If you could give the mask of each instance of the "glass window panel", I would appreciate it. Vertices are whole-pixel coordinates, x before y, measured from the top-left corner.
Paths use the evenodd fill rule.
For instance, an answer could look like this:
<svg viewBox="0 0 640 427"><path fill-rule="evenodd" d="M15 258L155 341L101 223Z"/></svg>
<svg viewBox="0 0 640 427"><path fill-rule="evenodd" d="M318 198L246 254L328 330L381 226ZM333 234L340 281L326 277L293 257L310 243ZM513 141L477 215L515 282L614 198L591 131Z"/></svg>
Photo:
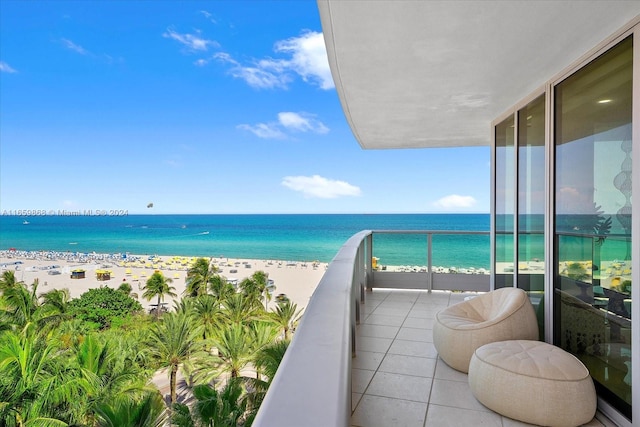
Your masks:
<svg viewBox="0 0 640 427"><path fill-rule="evenodd" d="M544 279L545 261L544 246L545 180L545 97L541 96L518 111L518 245L517 280L518 286L528 292L537 313L541 339L544 337Z"/></svg>
<svg viewBox="0 0 640 427"><path fill-rule="evenodd" d="M515 184L514 165L514 118L512 116L495 127L495 287L497 288L513 286L514 258L514 227Z"/></svg>
<svg viewBox="0 0 640 427"><path fill-rule="evenodd" d="M632 38L629 37L555 87L555 220L554 339L556 344L573 353L589 368L600 396L631 419L631 410L631 216Z"/></svg>

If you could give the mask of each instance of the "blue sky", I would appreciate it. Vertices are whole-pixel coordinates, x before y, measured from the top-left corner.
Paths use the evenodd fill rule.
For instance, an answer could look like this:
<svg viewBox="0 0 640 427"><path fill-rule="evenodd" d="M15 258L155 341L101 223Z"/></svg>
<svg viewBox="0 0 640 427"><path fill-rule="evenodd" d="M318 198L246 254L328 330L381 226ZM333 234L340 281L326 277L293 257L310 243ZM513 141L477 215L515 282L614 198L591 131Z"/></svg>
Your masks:
<svg viewBox="0 0 640 427"><path fill-rule="evenodd" d="M178 2L132 1L44 1L1 0L0 10L0 209L87 210L126 210L130 213L332 213L489 212L489 148L362 150L353 136L343 114L328 67L316 1L190 1Z"/></svg>

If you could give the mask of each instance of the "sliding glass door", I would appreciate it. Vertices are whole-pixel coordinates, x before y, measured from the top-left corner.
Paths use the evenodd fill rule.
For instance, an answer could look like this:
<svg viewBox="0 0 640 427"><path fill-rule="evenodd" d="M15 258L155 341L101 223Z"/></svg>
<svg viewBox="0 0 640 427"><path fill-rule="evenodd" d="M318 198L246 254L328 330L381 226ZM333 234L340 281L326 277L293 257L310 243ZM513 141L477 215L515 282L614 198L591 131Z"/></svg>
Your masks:
<svg viewBox="0 0 640 427"><path fill-rule="evenodd" d="M633 300L631 281L631 186L633 39L629 37L557 85L554 90L555 205L554 262L554 336L555 344L576 355L589 369L601 397L631 419L631 308Z"/></svg>

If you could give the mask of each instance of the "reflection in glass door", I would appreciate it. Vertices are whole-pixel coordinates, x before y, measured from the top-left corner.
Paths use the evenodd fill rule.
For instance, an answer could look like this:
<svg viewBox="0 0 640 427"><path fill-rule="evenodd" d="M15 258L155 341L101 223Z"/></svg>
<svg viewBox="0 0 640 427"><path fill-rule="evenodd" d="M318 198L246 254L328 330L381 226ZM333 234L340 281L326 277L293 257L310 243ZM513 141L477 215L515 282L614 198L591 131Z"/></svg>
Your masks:
<svg viewBox="0 0 640 427"><path fill-rule="evenodd" d="M633 297L631 290L631 206L632 38L628 38L562 82L555 87L554 137L555 143L554 326L554 343L574 354L588 367L596 385L599 395L631 419L631 308Z"/></svg>
<svg viewBox="0 0 640 427"><path fill-rule="evenodd" d="M544 282L545 260L544 248L545 180L545 97L541 96L518 111L518 198L517 202L518 220L518 239L517 286L527 292L537 314L540 333L540 338L544 340Z"/></svg>
<svg viewBox="0 0 640 427"><path fill-rule="evenodd" d="M515 194L514 135L514 117L510 117L495 127L495 206L495 288L509 287L513 286L514 264L514 225L513 220L514 216Z"/></svg>

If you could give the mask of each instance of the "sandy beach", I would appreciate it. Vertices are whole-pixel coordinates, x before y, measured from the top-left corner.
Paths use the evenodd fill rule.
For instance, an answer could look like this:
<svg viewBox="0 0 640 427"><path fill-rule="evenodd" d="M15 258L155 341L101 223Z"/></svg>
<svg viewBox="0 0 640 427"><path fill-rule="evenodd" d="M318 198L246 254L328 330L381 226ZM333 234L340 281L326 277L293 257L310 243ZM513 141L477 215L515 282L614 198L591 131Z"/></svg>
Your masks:
<svg viewBox="0 0 640 427"><path fill-rule="evenodd" d="M125 281L132 286L132 292L138 294L138 301L147 310L155 301L148 301L142 298L142 290L147 279L157 270L173 280L172 284L179 299L184 294L187 269L196 257L172 256L157 256L153 257L130 255L123 259L120 255L90 254L76 255L66 252L0 251L0 271L10 270L14 271L17 279L30 286L36 278L39 282L39 293L43 293L51 289L68 289L73 299L90 289L106 286L116 289ZM276 286L273 296L283 293L300 308L305 307L327 268L327 263L294 261L243 259L236 259L213 257L211 262L218 267L219 273L230 281L240 281L258 271L264 271ZM110 271L109 280L98 280L97 271ZM84 270L85 278L71 279L73 270ZM166 301L171 307L174 299L169 297ZM273 297L268 308L275 304Z"/></svg>

